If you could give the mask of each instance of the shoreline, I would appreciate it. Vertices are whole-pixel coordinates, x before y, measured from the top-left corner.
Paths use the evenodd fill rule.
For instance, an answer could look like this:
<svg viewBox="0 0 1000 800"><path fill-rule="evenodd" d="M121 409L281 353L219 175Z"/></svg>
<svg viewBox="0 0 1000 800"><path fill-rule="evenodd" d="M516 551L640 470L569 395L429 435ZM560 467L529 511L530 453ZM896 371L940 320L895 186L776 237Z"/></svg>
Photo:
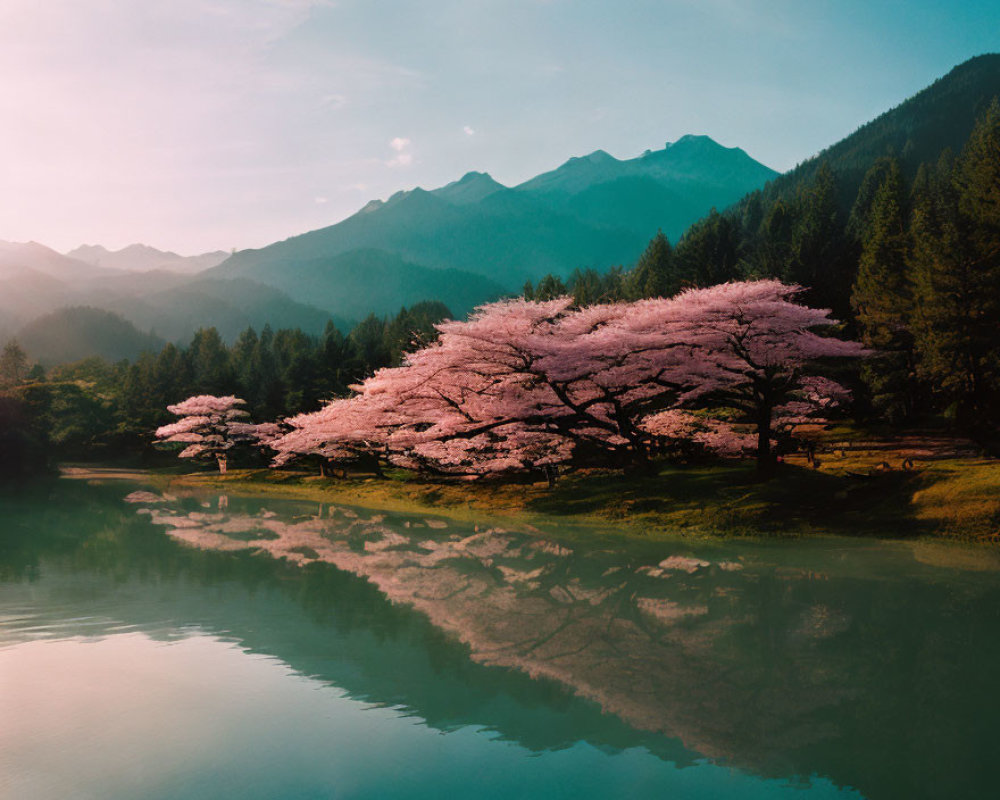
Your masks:
<svg viewBox="0 0 1000 800"><path fill-rule="evenodd" d="M213 472L135 471L97 465L67 465L62 472L72 477L115 478L134 477L166 488L221 491L239 495L338 503L399 513L425 513L480 523L515 521L531 529L584 527L602 535L649 541L665 537L718 538L797 538L829 535L894 540L960 541L990 545L1000 543L1000 460L980 458L946 458L921 463L912 471L898 469L861 475L854 472L862 462L851 456L815 469L789 462L773 480L760 482L746 463L685 466L662 465L657 475L636 478L603 472L578 472L563 476L551 490L545 483L512 483L432 482L399 471L380 478L357 476L330 479L299 470L232 469L225 476Z"/></svg>

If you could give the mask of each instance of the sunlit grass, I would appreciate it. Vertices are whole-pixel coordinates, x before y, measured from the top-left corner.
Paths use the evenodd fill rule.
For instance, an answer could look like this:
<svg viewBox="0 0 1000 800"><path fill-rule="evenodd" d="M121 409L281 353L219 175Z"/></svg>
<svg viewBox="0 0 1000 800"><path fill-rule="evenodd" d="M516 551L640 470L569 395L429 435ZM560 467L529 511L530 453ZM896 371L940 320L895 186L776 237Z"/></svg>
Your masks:
<svg viewBox="0 0 1000 800"><path fill-rule="evenodd" d="M909 444L901 449L827 448L820 453L818 467L809 466L803 457L788 458L773 479L762 481L748 462L718 463L692 466L661 464L657 474L639 477L601 471L586 471L565 475L551 489L546 483L494 482L471 483L433 482L404 471L391 471L383 480L363 475L332 479L294 470L233 470L225 477L208 472L166 479L179 486L215 487L230 492L337 502L407 513L436 513L487 525L492 519L541 526L554 522L592 524L632 538L681 534L701 536L790 536L833 534L895 538L929 536L982 541L1000 541L1000 462L983 458L943 458L918 460Z"/></svg>

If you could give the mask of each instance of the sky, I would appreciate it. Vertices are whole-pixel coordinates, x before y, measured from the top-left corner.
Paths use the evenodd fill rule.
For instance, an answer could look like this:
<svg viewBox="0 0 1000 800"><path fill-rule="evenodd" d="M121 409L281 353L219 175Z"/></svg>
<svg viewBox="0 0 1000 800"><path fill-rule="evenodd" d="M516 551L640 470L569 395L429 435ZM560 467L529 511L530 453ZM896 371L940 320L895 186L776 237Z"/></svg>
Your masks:
<svg viewBox="0 0 1000 800"><path fill-rule="evenodd" d="M598 148L627 159L693 132L742 149L774 169L785 170L838 140L974 55L1000 50L1000 4L993 0L953 2L862 0L131 0L0 0L0 240L42 242L63 252L85 242L117 249L136 241L185 254L257 247L342 220L370 200L416 186L437 187L477 169L510 186Z"/></svg>

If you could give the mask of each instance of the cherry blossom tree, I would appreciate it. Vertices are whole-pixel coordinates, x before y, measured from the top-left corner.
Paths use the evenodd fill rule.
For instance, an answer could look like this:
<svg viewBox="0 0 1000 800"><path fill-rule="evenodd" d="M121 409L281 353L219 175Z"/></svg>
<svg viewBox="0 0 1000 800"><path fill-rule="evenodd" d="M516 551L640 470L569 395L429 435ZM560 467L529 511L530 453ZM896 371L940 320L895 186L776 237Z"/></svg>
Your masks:
<svg viewBox="0 0 1000 800"><path fill-rule="evenodd" d="M178 404L168 406L167 410L181 418L177 422L160 427L155 432L155 438L164 443L179 443L188 445L178 454L180 458L197 458L216 461L222 474L226 473L228 452L238 444L265 442L278 433L275 424L257 425L247 422L248 413L239 406L245 405L245 401L233 396L200 395L191 397Z"/></svg>
<svg viewBox="0 0 1000 800"><path fill-rule="evenodd" d="M823 363L832 358L857 358L869 353L859 342L842 340L820 332L837 324L827 309L815 309L795 302L803 287L766 280L723 284L711 288L684 291L676 298L689 339L699 356L698 381L692 381L691 389L680 398L684 404L717 403L736 408L753 427L757 441L755 452L759 470L769 472L774 462L773 438L776 433L845 402L850 396L847 388L820 374Z"/></svg>
<svg viewBox="0 0 1000 800"><path fill-rule="evenodd" d="M365 454L401 465L470 476L544 467L571 462L640 469L648 463L649 446L663 433L646 423L661 412L685 406L726 406L736 409L755 433L758 464L770 465L776 418L806 414L806 405L823 403L845 391L831 381L818 382L817 359L863 354L861 345L819 335L815 329L833 325L828 312L796 304L799 288L774 281L755 281L687 291L673 298L573 308L569 297L542 302L511 300L479 307L467 320L439 323L437 341L409 355L402 366L380 370L356 388L356 397L335 401L318 412L288 420L294 430L274 442L278 464L297 454L317 453L332 459L351 460ZM723 450L738 438L744 448L747 436L718 422L696 432Z"/></svg>

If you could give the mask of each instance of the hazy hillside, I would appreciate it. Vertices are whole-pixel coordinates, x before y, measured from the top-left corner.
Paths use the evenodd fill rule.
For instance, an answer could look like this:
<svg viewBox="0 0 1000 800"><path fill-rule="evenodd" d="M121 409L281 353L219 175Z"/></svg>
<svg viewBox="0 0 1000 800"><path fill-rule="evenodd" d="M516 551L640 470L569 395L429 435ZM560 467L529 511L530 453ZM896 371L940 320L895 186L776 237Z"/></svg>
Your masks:
<svg viewBox="0 0 1000 800"><path fill-rule="evenodd" d="M20 243L0 241L0 279L7 278L28 271L40 273L58 279L75 280L113 273L110 269L104 268L64 255L36 242Z"/></svg>
<svg viewBox="0 0 1000 800"><path fill-rule="evenodd" d="M156 270L166 270L188 274L196 273L215 266L225 260L230 254L224 251L217 251L191 256L182 256L170 251L163 251L141 244L133 244L117 251L110 251L99 245L82 245L66 254L67 256L92 265L126 271L145 272Z"/></svg>
<svg viewBox="0 0 1000 800"><path fill-rule="evenodd" d="M331 317L345 331L358 316L339 317L310 305L294 301L280 290L245 279L225 280L163 272L101 274L93 277L61 280L37 271L25 270L6 278L0 278L0 334L7 336L40 317L69 306L85 306L118 314L141 330L150 330L167 341L186 340L200 327L215 325L225 339L231 340L248 326L297 327L311 333L319 333Z"/></svg>
<svg viewBox="0 0 1000 800"><path fill-rule="evenodd" d="M99 355L111 361L134 359L144 351L157 351L165 344L161 338L139 331L133 324L122 317L106 310L89 307L68 307L42 316L20 330L17 335L19 342L32 359L46 365L71 362L90 356Z"/></svg>
<svg viewBox="0 0 1000 800"><path fill-rule="evenodd" d="M344 332L350 328L353 320L294 301L281 291L245 279L200 279L136 296L124 296L106 302L107 307L134 321L140 321L157 335L169 341L187 340L196 329L214 325L224 339L231 342L250 325L259 331L267 323L273 328L299 328L310 334L319 334L331 318Z"/></svg>
<svg viewBox="0 0 1000 800"><path fill-rule="evenodd" d="M403 305L409 306L424 300L439 300L457 315L463 315L480 303L499 297L505 293L504 287L484 276L455 269L430 269L407 262L397 255L378 249L365 249L331 256L304 259L296 264L294 286L289 286L289 293L296 297L309 298L315 305L327 310L337 318L357 319L371 312L381 315L397 313Z"/></svg>
<svg viewBox="0 0 1000 800"><path fill-rule="evenodd" d="M736 148L724 148L707 137L687 136L660 151L648 152L634 159L618 160L603 151L570 160L558 168L510 189L486 174L473 172L439 189L399 192L384 202L374 201L343 222L259 249L238 252L208 274L226 277L243 276L284 289L294 298L320 304L332 311L341 311L344 295L354 295L376 312L428 298L442 299L458 313L500 291L517 291L523 282L549 273L566 274L578 267L604 268L634 261L659 228L675 239L689 224L714 207L725 207L777 175ZM400 286L389 301L383 282L394 269ZM446 279L433 271L451 268L465 274ZM371 270L372 251L380 251L379 270ZM488 285L473 283L470 274L487 278ZM390 253L397 262L388 268Z"/></svg>

